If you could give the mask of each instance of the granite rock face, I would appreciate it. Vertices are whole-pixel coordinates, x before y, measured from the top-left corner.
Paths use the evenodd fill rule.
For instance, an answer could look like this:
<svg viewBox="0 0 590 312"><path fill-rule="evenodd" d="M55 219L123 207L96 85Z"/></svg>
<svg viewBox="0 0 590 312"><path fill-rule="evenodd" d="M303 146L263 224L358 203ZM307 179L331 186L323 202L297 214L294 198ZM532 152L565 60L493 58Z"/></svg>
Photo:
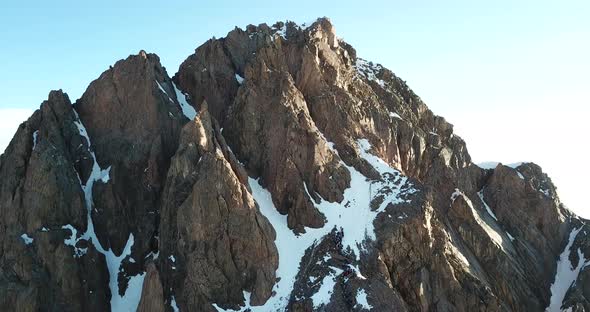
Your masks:
<svg viewBox="0 0 590 312"><path fill-rule="evenodd" d="M355 49L337 37L335 28L326 17L304 26L291 22L235 28L225 38L208 40L183 62L171 79L157 56L143 51L118 62L92 82L81 98L72 104L63 91L52 91L40 108L20 127L0 160L0 308L5 311L423 311L531 311L590 310L590 241L586 221L570 212L560 201L555 186L539 166L530 163L481 169L472 162L464 142L443 117L434 115L416 94L389 69L357 57Z"/></svg>
<svg viewBox="0 0 590 312"><path fill-rule="evenodd" d="M267 219L261 214L245 183L246 174L223 139L217 124L204 105L197 117L183 128L178 149L172 160L163 197L162 217L160 225L161 255L165 261L161 262L161 271L166 275L163 279L166 289L173 289L180 304L191 309L203 309L212 301L223 307L237 307L244 302L243 291L250 291L252 304L262 304L270 297L278 263L274 229Z"/></svg>

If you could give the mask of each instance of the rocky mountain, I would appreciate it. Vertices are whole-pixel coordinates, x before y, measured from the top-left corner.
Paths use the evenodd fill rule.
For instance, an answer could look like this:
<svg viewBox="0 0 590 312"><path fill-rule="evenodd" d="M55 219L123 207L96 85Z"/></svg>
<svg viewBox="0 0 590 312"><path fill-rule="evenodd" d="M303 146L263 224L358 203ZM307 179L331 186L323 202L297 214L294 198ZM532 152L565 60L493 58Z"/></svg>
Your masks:
<svg viewBox="0 0 590 312"><path fill-rule="evenodd" d="M465 143L444 118L434 115L406 83L386 68L357 57L354 48L337 37L330 21L324 17L306 26L291 22L235 28L225 38L208 40L184 61L172 79L156 55L142 51L118 62L99 76L74 104L62 90L50 92L47 100L19 129L0 160L0 311L530 311L590 311L590 236L587 222L563 206L549 177L534 163L480 167L472 162Z"/></svg>

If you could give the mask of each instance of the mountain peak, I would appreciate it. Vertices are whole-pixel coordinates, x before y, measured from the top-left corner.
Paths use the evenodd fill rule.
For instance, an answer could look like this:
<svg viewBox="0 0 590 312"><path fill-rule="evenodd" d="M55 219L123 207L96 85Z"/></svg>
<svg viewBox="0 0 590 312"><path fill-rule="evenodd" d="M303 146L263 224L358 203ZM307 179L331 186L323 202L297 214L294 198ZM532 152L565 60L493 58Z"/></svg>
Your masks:
<svg viewBox="0 0 590 312"><path fill-rule="evenodd" d="M0 245L0 310L146 311L161 310L204 311L237 310L270 311L542 311L549 307L590 309L585 298L590 247L586 222L562 206L554 184L539 166L531 163L483 168L473 164L465 143L443 117L434 115L402 79L383 66L357 57L355 49L338 37L328 17L306 24L287 22L233 29L224 38L208 40L183 62L171 79L157 56L143 50L117 62L97 78L73 105L63 91L52 91L39 110L21 126L0 161Z"/></svg>

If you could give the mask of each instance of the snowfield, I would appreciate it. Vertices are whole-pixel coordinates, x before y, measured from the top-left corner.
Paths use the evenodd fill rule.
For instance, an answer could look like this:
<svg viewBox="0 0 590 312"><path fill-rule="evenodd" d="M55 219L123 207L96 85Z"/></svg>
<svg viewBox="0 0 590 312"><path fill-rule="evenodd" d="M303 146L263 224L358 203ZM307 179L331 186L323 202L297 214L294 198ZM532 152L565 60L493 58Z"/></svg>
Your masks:
<svg viewBox="0 0 590 312"><path fill-rule="evenodd" d="M275 242L279 255L279 265L276 273L279 280L273 290L276 294L272 297L262 306L250 306L249 295L245 296L247 304L239 311L283 311L288 304L299 269L299 264L307 249L318 242L335 228L341 228L343 232L342 245L344 250L349 248L359 260L368 242L375 239L373 221L380 212L384 211L388 204L394 204L404 202L399 195L417 192L411 185L406 177L379 158L369 153L371 146L367 140L361 138L357 142L361 157L368 161L384 178L380 181L371 181L355 169L341 162L349 170L351 177L350 187L344 192L344 200L340 203L332 203L322 199L315 207L326 216L327 222L323 227L318 229L306 228L306 233L298 236L287 227L287 216L279 213L272 201L271 194L259 184L257 180L249 178L249 182L253 196L260 208L260 212L267 218L273 226L277 234ZM330 302L330 298L335 284L335 278L343 271L333 267L329 267L333 272L324 278L319 289L312 297L314 307L319 307ZM386 198L377 210L371 212L370 203L377 195L382 195ZM359 304L364 307L370 307L365 294L360 296ZM327 142L329 147L337 154L333 143ZM363 277L357 268L353 268L357 275ZM218 311L226 311L215 305L214 305ZM309 192L307 186L303 185L305 189Z"/></svg>
<svg viewBox="0 0 590 312"><path fill-rule="evenodd" d="M581 231L582 227L571 231L568 242L558 260L556 274L554 282L551 286L551 298L549 307L547 307L546 312L558 312L562 311L561 307L566 294L571 285L574 284L582 268L586 266L590 263L584 256L580 249L577 250L579 259L577 265L571 262L569 258L572 246L579 232Z"/></svg>
<svg viewBox="0 0 590 312"><path fill-rule="evenodd" d="M91 212L94 206L92 190L95 182L109 183L110 179L110 166L105 169L101 168L98 163L95 154L92 150L89 136L76 111L74 110L76 118L74 122L78 129L80 135L85 138L93 163L92 170L88 179L84 184L76 171L85 199L85 204L87 211L87 230L79 236L76 228L70 224L64 225L60 229L71 231L70 237L64 240L64 244L72 247L74 252L73 257L80 257L87 253L87 248L81 248L77 247L77 243L82 240L92 243L98 252L104 255L109 273L109 287L112 295L111 300L111 310L119 312L134 312L139 304L145 272L135 276L130 277L126 291L121 296L118 281L118 274L123 271L121 264L124 259L131 254L131 249L134 243L134 237L131 233L123 251L120 255L116 255L110 248L108 250L103 247L97 237L95 231ZM44 227L40 231L50 231ZM26 244L27 242L23 236Z"/></svg>

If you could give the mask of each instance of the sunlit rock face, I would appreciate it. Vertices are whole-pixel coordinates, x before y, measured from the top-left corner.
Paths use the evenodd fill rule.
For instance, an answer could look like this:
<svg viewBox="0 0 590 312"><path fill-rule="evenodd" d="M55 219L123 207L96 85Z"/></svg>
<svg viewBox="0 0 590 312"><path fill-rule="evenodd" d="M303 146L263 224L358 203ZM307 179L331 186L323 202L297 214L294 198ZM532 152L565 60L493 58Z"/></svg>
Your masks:
<svg viewBox="0 0 590 312"><path fill-rule="evenodd" d="M225 38L208 40L184 61L171 79L156 55L142 51L116 63L91 83L84 95L73 104L64 92L53 90L37 112L21 125L0 161L0 311L496 311L588 311L590 247L586 222L562 206L554 185L538 166L528 163L482 169L471 162L466 145L444 118L434 115L406 83L382 66L357 57L355 49L337 37L335 28L326 17L307 24L281 23L235 28Z"/></svg>

